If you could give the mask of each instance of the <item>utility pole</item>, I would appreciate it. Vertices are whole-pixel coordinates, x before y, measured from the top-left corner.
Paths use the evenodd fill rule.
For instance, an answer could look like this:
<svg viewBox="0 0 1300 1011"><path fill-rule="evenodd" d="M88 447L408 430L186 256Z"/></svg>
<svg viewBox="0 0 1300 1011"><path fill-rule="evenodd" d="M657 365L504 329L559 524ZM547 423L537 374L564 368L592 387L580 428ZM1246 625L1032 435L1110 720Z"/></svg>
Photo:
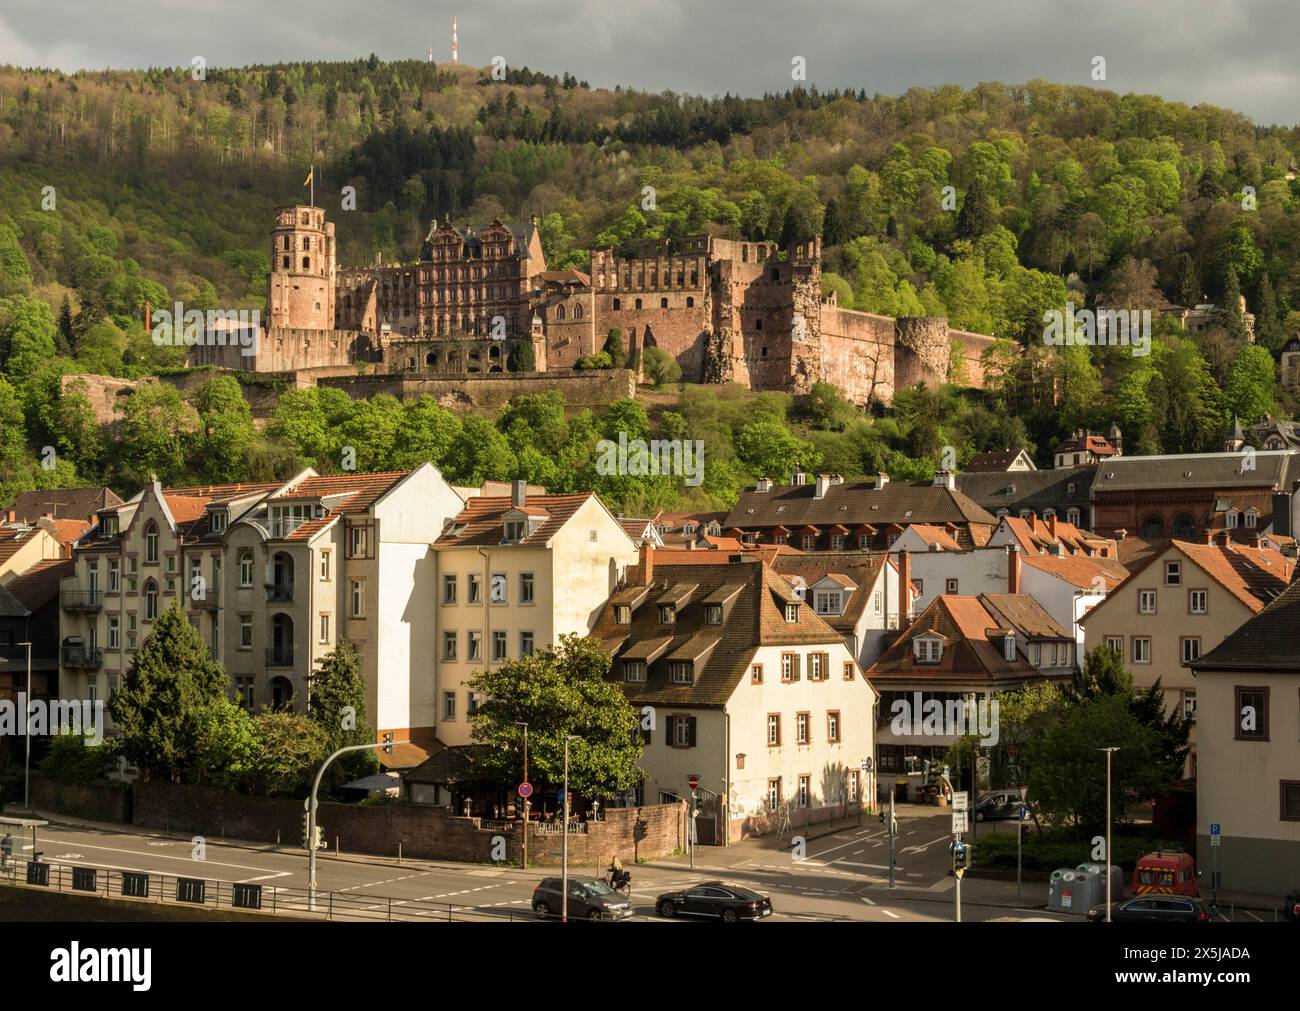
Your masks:
<svg viewBox="0 0 1300 1011"><path fill-rule="evenodd" d="M889 888L893 890L896 886L896 841L897 829L895 815L895 794L891 785L889 800L888 824L889 844Z"/></svg>
<svg viewBox="0 0 1300 1011"><path fill-rule="evenodd" d="M307 842L309 849L309 911L316 911L316 830L317 793L323 774L332 761L346 753L381 748L391 755L394 744L409 744L409 741L396 742L392 739L394 734L385 734L385 741L381 743L347 746L337 750L327 757L315 776L307 804L308 822Z"/></svg>
<svg viewBox="0 0 1300 1011"><path fill-rule="evenodd" d="M1111 880L1112 852L1111 848L1112 814L1111 807L1112 755L1121 748L1115 747L1099 749L1106 753L1107 775L1106 854L1106 922L1112 922L1112 903Z"/></svg>
<svg viewBox="0 0 1300 1011"><path fill-rule="evenodd" d="M530 797L523 797L523 819L521 833L522 869L526 869L528 861L528 834L530 803ZM528 723L516 721L517 725L523 726L524 731L523 758L523 782L529 784L528 746Z"/></svg>
<svg viewBox="0 0 1300 1011"><path fill-rule="evenodd" d="M566 735L564 742L563 805L562 880L562 922L567 922L568 892L568 869L567 865L568 853L569 820L570 800L568 779L569 769L569 741L581 739L574 735Z"/></svg>
<svg viewBox="0 0 1300 1011"><path fill-rule="evenodd" d="M30 720L32 683L31 685L32 669L32 643L29 641L17 644L26 647L26 692L23 721L25 744L24 801L24 809L30 809L30 769L31 747Z"/></svg>

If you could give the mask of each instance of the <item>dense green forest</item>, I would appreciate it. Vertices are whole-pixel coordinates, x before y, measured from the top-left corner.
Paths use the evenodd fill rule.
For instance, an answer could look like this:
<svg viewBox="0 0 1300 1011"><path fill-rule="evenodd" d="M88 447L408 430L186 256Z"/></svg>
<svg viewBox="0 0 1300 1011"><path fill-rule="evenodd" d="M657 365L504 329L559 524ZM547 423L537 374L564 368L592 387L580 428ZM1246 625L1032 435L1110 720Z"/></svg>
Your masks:
<svg viewBox="0 0 1300 1011"><path fill-rule="evenodd" d="M315 164L316 198L337 225L341 263L414 257L433 217L473 225L537 215L549 264L586 266L588 246L704 232L781 242L824 235L824 287L851 308L898 315L945 314L956 327L994 334L987 391L902 391L891 410L863 416L823 389L806 401L686 388L642 414L651 434L705 439L709 472L699 491L666 481L602 489L629 510L684 501L729 502L746 479L797 459L846 473L925 473L949 444L963 460L979 450L1022 444L1043 459L1064 432L1119 422L1131 453L1215 449L1234 414L1246 422L1295 407L1276 382L1275 355L1300 323L1300 182L1295 177L1300 133L1258 126L1233 111L1045 82L914 89L899 97L803 88L753 99L591 89L573 77L511 67L500 81L478 68L370 60L208 70L198 81L188 68L75 73L0 68L0 499L32 485L108 480L125 493L150 469L172 481L277 475L302 462L336 470L337 433L352 427L363 467L405 465L419 446L457 478L524 476L558 487L601 483L588 471L594 442L627 404L593 416L560 408L562 427L527 403L493 419L453 416L430 403L345 405L331 394L287 395L264 432L253 428L236 384L214 381L187 403L164 383L128 397L115 432L97 430L84 394L60 389L69 372L138 377L176 369L179 349L156 347L143 332L144 306L257 307L264 304L272 207L304 198L306 166ZM1193 336L1160 318L1149 357L1120 350L1042 346L1043 312L1105 298L1108 305L1221 304L1224 325ZM746 428L769 421L785 433L764 460L761 433ZM1255 316L1256 346L1246 341L1237 296ZM355 187L356 210L342 209L343 187ZM321 417L329 439L312 439Z"/></svg>

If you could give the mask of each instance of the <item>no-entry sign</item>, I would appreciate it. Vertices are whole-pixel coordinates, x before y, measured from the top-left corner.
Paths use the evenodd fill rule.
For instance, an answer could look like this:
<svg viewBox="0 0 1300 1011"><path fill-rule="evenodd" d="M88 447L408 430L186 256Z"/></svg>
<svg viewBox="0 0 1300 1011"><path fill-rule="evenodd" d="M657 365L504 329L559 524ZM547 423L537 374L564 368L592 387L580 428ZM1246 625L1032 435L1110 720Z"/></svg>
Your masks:
<svg viewBox="0 0 1300 1011"><path fill-rule="evenodd" d="M533 786L529 783L525 782L518 785L518 793L522 798L526 798L530 797L533 791Z"/></svg>
<svg viewBox="0 0 1300 1011"><path fill-rule="evenodd" d="M690 775L688 778L688 785L692 791L696 791L699 784L699 775Z"/></svg>

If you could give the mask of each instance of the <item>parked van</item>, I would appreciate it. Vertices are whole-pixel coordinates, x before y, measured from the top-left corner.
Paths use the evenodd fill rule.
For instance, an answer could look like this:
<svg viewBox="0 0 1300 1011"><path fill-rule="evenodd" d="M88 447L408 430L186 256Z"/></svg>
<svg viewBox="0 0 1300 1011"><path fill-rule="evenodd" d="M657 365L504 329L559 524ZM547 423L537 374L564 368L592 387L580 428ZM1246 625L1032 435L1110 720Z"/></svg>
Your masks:
<svg viewBox="0 0 1300 1011"><path fill-rule="evenodd" d="M1151 894L1173 894L1198 897L1198 883L1194 859L1184 851L1158 851L1142 856L1135 866L1132 882L1132 895L1137 896Z"/></svg>

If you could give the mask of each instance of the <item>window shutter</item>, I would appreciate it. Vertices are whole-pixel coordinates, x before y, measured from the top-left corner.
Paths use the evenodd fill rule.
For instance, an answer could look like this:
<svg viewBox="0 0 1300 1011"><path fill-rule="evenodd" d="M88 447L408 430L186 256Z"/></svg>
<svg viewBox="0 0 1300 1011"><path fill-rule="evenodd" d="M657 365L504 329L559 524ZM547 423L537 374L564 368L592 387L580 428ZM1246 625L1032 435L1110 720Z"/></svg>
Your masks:
<svg viewBox="0 0 1300 1011"><path fill-rule="evenodd" d="M688 735L689 747L696 747L696 738L697 718L693 716L688 717Z"/></svg>
<svg viewBox="0 0 1300 1011"><path fill-rule="evenodd" d="M792 654L792 680L797 681L801 679L800 668L800 662L801 658L799 654Z"/></svg>
<svg viewBox="0 0 1300 1011"><path fill-rule="evenodd" d="M670 715L665 722L666 724L666 742L669 747L672 747L674 743L674 722L676 718Z"/></svg>

